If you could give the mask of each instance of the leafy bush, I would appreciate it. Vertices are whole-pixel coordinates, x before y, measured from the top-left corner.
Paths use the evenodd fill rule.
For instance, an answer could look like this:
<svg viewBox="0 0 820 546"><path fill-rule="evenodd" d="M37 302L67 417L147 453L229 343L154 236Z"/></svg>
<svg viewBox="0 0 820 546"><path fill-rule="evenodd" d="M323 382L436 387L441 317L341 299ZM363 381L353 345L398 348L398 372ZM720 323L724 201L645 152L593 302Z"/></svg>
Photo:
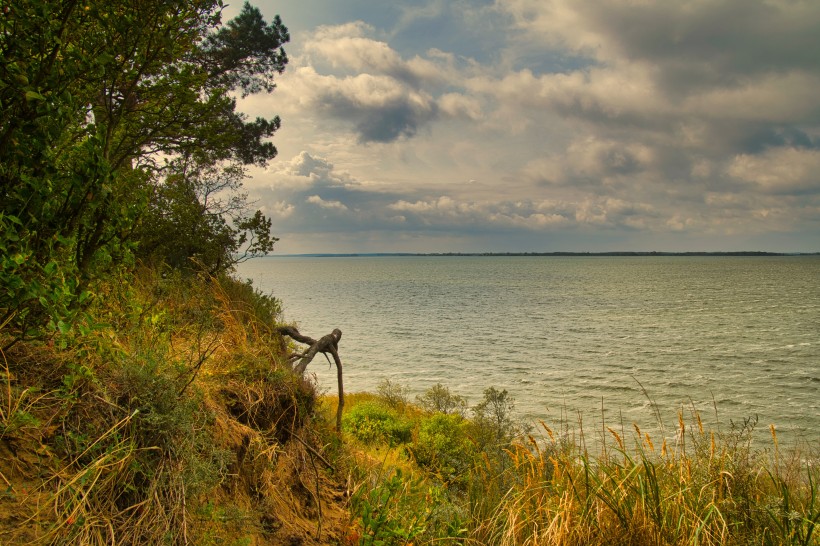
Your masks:
<svg viewBox="0 0 820 546"><path fill-rule="evenodd" d="M407 387L393 382L389 379L384 379L377 384L377 392L379 396L388 406L397 410L403 412L408 404L407 391Z"/></svg>
<svg viewBox="0 0 820 546"><path fill-rule="evenodd" d="M418 465L438 475L447 483L458 484L466 479L466 475L472 467L477 452L474 444L467 435L468 423L459 415L438 413L425 419L420 425L417 439L412 446L412 452Z"/></svg>
<svg viewBox="0 0 820 546"><path fill-rule="evenodd" d="M401 418L395 410L377 402L363 402L352 408L343 418L343 429L365 444L378 443L386 443L392 446L409 442L411 438L412 426L411 422Z"/></svg>
<svg viewBox="0 0 820 546"><path fill-rule="evenodd" d="M448 387L438 383L421 396L417 396L416 399L421 408L431 413L440 412L438 413L449 414L454 413L463 417L466 409L466 399L458 395L452 394Z"/></svg>
<svg viewBox="0 0 820 546"><path fill-rule="evenodd" d="M476 441L481 449L499 452L509 445L522 431L522 427L513 420L514 400L506 390L499 391L494 387L489 387L484 392L484 399L473 408L472 433Z"/></svg>
<svg viewBox="0 0 820 546"><path fill-rule="evenodd" d="M256 326L263 325L271 328L281 321L282 308L281 301L271 294L267 294L254 287L251 280L242 281L224 274L219 280L219 285L227 301L231 301L231 306L236 309L237 318L246 324L254 323Z"/></svg>

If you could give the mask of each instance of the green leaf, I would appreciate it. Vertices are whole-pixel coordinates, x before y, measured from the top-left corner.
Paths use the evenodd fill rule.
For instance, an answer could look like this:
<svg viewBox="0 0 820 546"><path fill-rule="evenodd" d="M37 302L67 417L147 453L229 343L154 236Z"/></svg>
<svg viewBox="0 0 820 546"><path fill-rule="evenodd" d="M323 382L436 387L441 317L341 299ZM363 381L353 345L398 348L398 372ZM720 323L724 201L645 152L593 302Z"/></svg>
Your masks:
<svg viewBox="0 0 820 546"><path fill-rule="evenodd" d="M25 92L25 99L28 101L45 101L46 97L35 91L29 90Z"/></svg>

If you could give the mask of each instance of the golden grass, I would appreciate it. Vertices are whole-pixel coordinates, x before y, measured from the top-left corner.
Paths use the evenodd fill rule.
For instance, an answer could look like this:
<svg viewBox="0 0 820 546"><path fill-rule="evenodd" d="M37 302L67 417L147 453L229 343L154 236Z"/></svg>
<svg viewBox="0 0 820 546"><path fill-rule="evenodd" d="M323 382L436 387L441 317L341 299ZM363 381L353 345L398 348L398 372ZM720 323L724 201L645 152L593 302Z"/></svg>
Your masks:
<svg viewBox="0 0 820 546"><path fill-rule="evenodd" d="M346 520L325 469L317 466L315 458L322 446L311 423L315 393L312 385L289 372L282 363L284 346L269 320L277 310L270 300L256 300L247 287L230 279L163 278L157 271L144 270L120 282L97 287L97 298L85 324L43 343L19 343L0 360L0 455L0 481L8 490L0 499L0 544L278 544L289 539L317 545L339 534Z"/></svg>
<svg viewBox="0 0 820 546"><path fill-rule="evenodd" d="M681 416L675 442L655 441L636 426L631 449L619 433L609 428L612 444L598 457L591 457L576 446L566 446L546 425L544 442L529 441L512 447L509 452L512 464L509 488L496 496L494 513L477 513L474 537L482 542L502 545L575 544L692 544L713 545L736 544L819 544L814 529L820 522L820 502L816 486L820 473L816 458L793 450L786 456L775 442L770 450L754 451L747 438L743 442L705 430L699 416L688 430Z"/></svg>
<svg viewBox="0 0 820 546"><path fill-rule="evenodd" d="M767 431L771 441L765 446L755 436L755 421L749 419L726 433L708 429L695 411L688 420L681 413L676 428L665 437L654 437L635 424L630 432L603 427L603 440L596 448L597 455L589 454L581 425L573 430L564 422L555 430L542 422L540 437L526 436L508 445L500 462L494 449L479 453L473 461L471 474L455 488L412 464L413 443L397 447L358 445L348 437L359 453L356 463L362 470L355 477L355 491L369 491L368 496L354 495L354 508L360 517L362 545L383 539L386 544L488 544L502 546L568 545L772 545L789 544L807 546L820 544L820 496L817 485L820 472L817 445L782 450L774 426ZM395 538L409 532L405 522L425 514L425 526L405 542ZM349 406L380 399L376 395L362 394L352 397ZM409 407L407 415L422 420L425 415Z"/></svg>

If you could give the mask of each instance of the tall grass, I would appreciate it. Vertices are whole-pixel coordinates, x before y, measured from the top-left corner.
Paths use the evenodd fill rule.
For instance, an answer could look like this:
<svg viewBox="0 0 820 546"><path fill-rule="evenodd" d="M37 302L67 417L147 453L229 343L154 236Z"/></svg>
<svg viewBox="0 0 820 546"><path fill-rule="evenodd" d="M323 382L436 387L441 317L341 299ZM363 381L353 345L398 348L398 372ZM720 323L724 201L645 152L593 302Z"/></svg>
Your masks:
<svg viewBox="0 0 820 546"><path fill-rule="evenodd" d="M748 422L723 435L705 429L697 413L689 427L681 415L674 439L654 439L636 426L628 437L610 428L610 437L599 455L592 456L577 445L568 445L543 423L544 441L538 442L532 438L509 447L512 463L510 486L502 493L487 487L486 492L496 507L493 513L476 512L473 537L481 543L508 545L566 544L664 544L675 545L776 544L817 545L816 527L820 522L820 502L816 486L820 473L816 453L790 451L787 455L780 450L773 427L771 448L763 450L752 449L753 424Z"/></svg>
<svg viewBox="0 0 820 546"><path fill-rule="evenodd" d="M775 427L760 431L754 418L736 424L728 431L710 430L695 411L658 433L602 426L595 453L589 452L583 422L528 431L512 420L512 400L505 391L487 389L484 400L468 411L465 401L439 384L413 407L401 386L385 383L377 396L350 395L343 443L315 415L313 386L288 371L283 359L285 348L274 327L279 315L278 302L233 279L193 279L144 271L118 283L100 287L86 322L43 343L19 343L0 355L0 491L0 523L0 543L69 544L281 544L310 538L316 543L368 544L615 545L820 545L820 462L816 445L781 448ZM331 535L329 505L347 498L352 516L346 536ZM333 498L323 466L347 480L346 494Z"/></svg>
<svg viewBox="0 0 820 546"><path fill-rule="evenodd" d="M542 422L536 434L500 434L509 441L482 447L490 423L481 420L474 407L474 418L457 426L456 416L439 413L417 414L412 442L401 448L390 458L392 467L412 476L399 483L396 473L377 465L382 482L369 475L367 504L354 507L366 523L374 521L373 498L391 509L379 512L379 529L363 525L362 545L384 540L384 544L489 544L502 546L559 545L820 545L820 510L818 446L804 445L781 450L774 427L758 431L756 419L747 419L722 432L709 429L695 410L686 419L681 412L676 426L654 437L636 425L625 431L603 426L602 437L591 454L582 424L561 423L554 429ZM400 541L394 533L410 515L436 514L436 521L416 530L412 540ZM457 480L442 471L444 460L448 466L470 469ZM430 441L430 426L447 432L439 441ZM473 446L456 450L464 433ZM400 489L406 496L400 501L392 499ZM447 418L456 420L446 428L440 423ZM394 525L384 519L393 513ZM418 475L426 475L426 481L419 483Z"/></svg>

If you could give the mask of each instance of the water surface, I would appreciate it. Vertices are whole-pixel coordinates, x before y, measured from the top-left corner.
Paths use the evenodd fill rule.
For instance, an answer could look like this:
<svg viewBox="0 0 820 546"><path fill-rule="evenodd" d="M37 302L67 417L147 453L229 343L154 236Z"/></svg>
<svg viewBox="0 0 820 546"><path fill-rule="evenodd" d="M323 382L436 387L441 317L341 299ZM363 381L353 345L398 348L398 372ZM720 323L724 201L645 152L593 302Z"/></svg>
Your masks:
<svg viewBox="0 0 820 546"><path fill-rule="evenodd" d="M599 428L602 414L608 423L647 426L656 423L649 399L657 403L666 427L674 427L679 409L696 407L705 420L726 425L756 414L764 425L775 424L784 437L820 440L820 257L449 257L385 256L377 257L270 257L243 263L239 273L283 301L286 320L295 321L303 332L317 338L339 328L344 332L339 352L345 365L346 391L374 390L384 378L408 386L413 396L440 382L477 404L488 386L510 391L520 415L529 420L583 419ZM335 370L317 358L310 367L323 389L335 390Z"/></svg>

